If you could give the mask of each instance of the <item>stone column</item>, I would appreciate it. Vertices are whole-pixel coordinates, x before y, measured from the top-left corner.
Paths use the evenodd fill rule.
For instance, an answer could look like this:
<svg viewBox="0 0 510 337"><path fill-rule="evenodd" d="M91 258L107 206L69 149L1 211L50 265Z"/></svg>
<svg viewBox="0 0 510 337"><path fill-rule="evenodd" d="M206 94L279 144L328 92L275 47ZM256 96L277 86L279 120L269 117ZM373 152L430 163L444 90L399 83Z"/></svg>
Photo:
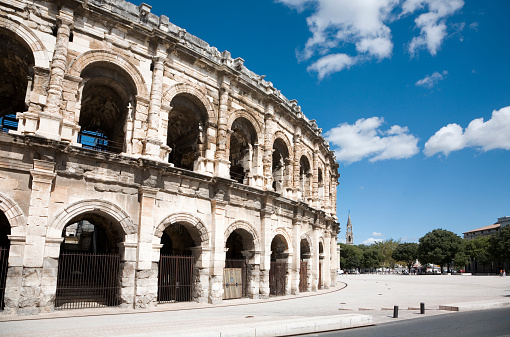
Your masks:
<svg viewBox="0 0 510 337"><path fill-rule="evenodd" d="M120 281L120 307L133 307L135 302L135 286L137 251L137 243L131 242L123 242L118 244L121 263L120 264L120 269L119 273Z"/></svg>
<svg viewBox="0 0 510 337"><path fill-rule="evenodd" d="M339 264L337 248L337 236L336 231L335 231L331 233L330 244L330 248L331 264L330 269L331 267L331 279L330 284L332 287L336 287L337 271L340 267Z"/></svg>
<svg viewBox="0 0 510 337"><path fill-rule="evenodd" d="M143 155L143 150L146 137L146 133L149 108L149 101L145 98L140 96L136 96L136 104L134 104L134 117L132 125L132 132L131 139L126 138L125 143L126 141L126 149L131 149L130 155L137 157ZM131 140L131 144L127 143Z"/></svg>
<svg viewBox="0 0 510 337"><path fill-rule="evenodd" d="M301 139L300 130L299 126L296 126L294 136L294 151L293 174L293 182L292 186L293 190L293 198L297 201L304 192L305 191L300 191L300 169L301 147Z"/></svg>
<svg viewBox="0 0 510 337"><path fill-rule="evenodd" d="M329 232L326 230L324 233L324 249L325 255L323 259L323 278L322 278L324 286L325 289L329 289L331 282L331 245L330 247L331 241L329 236Z"/></svg>
<svg viewBox="0 0 510 337"><path fill-rule="evenodd" d="M46 236L44 259L42 276L40 304L41 312L51 312L54 310L57 286L58 274L58 266L61 244L64 238L60 237L52 238Z"/></svg>
<svg viewBox="0 0 510 337"><path fill-rule="evenodd" d="M289 295L293 294L292 289L292 284L294 281L295 277L295 273L293 271L293 267L294 255L293 253L289 253L288 252L286 261L287 263L287 274L285 291L285 295Z"/></svg>
<svg viewBox="0 0 510 337"><path fill-rule="evenodd" d="M9 235L8 238L10 242L7 276L6 280L4 298L4 305L5 303L4 312L6 314L16 314L18 309L18 304L20 300L20 292L22 288L23 280L23 262L25 253L26 237Z"/></svg>
<svg viewBox="0 0 510 337"><path fill-rule="evenodd" d="M274 108L270 102L266 107L265 117L263 146L263 159L262 168L264 179L264 190L272 190L273 177L272 174L272 162L273 144L272 144L275 127L274 112Z"/></svg>
<svg viewBox="0 0 510 337"><path fill-rule="evenodd" d="M299 294L300 272L300 248L301 224L301 220L299 216L293 219L293 238L292 236L293 242L290 243L294 246L294 253L293 258L291 262L292 266L291 271L291 294Z"/></svg>
<svg viewBox="0 0 510 337"><path fill-rule="evenodd" d="M38 314L40 311L40 302L43 262L46 242L45 237L48 224L48 219L50 196L53 182L56 175L54 171L55 163L41 160L34 160L34 168L30 171L32 179L31 187L30 204L27 227L26 248L24 252L23 265L23 272L18 314Z"/></svg>
<svg viewBox="0 0 510 337"><path fill-rule="evenodd" d="M49 87L46 104L44 111L40 113L39 120L39 126L36 135L51 139L60 140L60 132L61 124L63 119L60 112L60 108L62 101L62 97L64 78L67 67L67 59L69 38L74 17L73 10L63 7L60 11L57 19L59 26L57 32L56 43L51 63Z"/></svg>
<svg viewBox="0 0 510 337"><path fill-rule="evenodd" d="M313 227L312 237L311 258L311 291L318 291L319 269L319 227L314 224Z"/></svg>
<svg viewBox="0 0 510 337"><path fill-rule="evenodd" d="M253 250L249 250L245 251L241 251L246 260L247 268L247 286L246 284L247 290L247 297L253 299L258 299L260 290L260 258L261 252Z"/></svg>
<svg viewBox="0 0 510 337"><path fill-rule="evenodd" d="M139 189L139 219L138 242L137 263L135 281L135 308L146 308L155 306L157 302L157 293L151 285L151 281L158 278L153 269L153 239L154 223L153 218L156 196L159 189L147 186L141 186Z"/></svg>
<svg viewBox="0 0 510 337"><path fill-rule="evenodd" d="M210 273L210 282L209 303L214 304L221 303L223 299L223 272L225 264L226 253L225 248L225 241L224 234L225 230L226 208L227 203L223 201L222 196L211 201L212 227L211 231L212 237L212 267Z"/></svg>
<svg viewBox="0 0 510 337"><path fill-rule="evenodd" d="M144 155L155 160L163 160L160 156L161 152L161 146L163 143L159 134L160 115L162 98L162 93L165 56L157 56L153 58L153 63L152 84L150 96L148 119L148 131L144 146ZM163 55L163 52L158 53Z"/></svg>
<svg viewBox="0 0 510 337"><path fill-rule="evenodd" d="M269 274L271 263L270 264L271 254L272 228L272 219L273 211L272 207L273 201L272 197L266 195L260 214L261 222L261 238L260 236L261 243L260 274L260 298L267 299L270 293L269 278Z"/></svg>
<svg viewBox="0 0 510 337"><path fill-rule="evenodd" d="M210 272L211 268L210 265L212 252L211 248L207 247L191 247L193 257L196 259L195 272L194 276L195 280L193 293L193 297L197 302L202 303L207 303L209 299L209 288Z"/></svg>
<svg viewBox="0 0 510 337"><path fill-rule="evenodd" d="M320 210L320 207L318 201L318 194L319 184L318 180L319 162L318 157L319 159L319 152L316 148L313 153L312 173L311 195L308 196L311 197L312 202L309 204L316 208Z"/></svg>
<svg viewBox="0 0 510 337"><path fill-rule="evenodd" d="M220 86L219 93L218 127L217 136L217 141L215 161L215 175L226 178L230 178L229 165L229 161L227 157L227 150L228 130L227 126L228 112L228 101L230 89L230 83L228 82L228 78L224 77Z"/></svg>

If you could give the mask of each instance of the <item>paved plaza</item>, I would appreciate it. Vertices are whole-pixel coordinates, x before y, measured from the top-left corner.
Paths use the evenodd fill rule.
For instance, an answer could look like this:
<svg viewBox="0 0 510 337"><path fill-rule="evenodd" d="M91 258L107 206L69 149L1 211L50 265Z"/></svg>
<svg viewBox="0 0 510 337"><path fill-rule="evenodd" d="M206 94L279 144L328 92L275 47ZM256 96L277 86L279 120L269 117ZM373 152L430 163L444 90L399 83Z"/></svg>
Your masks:
<svg viewBox="0 0 510 337"><path fill-rule="evenodd" d="M338 286L314 293L263 300L252 300L246 299L225 301L219 305L192 303L182 303L159 305L157 309L147 312L114 308L64 311L27 317L0 315L0 336L156 336L264 336L285 335L326 330L332 327L343 328L383 323L397 320L410 319L442 314L455 314L453 310L478 310L510 306L510 278L495 276L442 275L343 275L338 277ZM399 318L392 318L394 305L399 306ZM419 309L421 301L426 305L426 315L421 315ZM440 306L451 310L439 310Z"/></svg>

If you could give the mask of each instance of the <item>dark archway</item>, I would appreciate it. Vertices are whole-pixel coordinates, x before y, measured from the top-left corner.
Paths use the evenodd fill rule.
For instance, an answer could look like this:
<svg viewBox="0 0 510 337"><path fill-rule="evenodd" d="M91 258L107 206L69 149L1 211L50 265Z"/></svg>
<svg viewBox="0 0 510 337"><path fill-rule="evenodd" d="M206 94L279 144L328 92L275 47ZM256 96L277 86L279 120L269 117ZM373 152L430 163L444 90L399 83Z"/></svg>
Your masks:
<svg viewBox="0 0 510 337"><path fill-rule="evenodd" d="M319 266L318 285L318 289L322 289L323 287L323 268L324 252L323 243L321 242L319 242Z"/></svg>
<svg viewBox="0 0 510 337"><path fill-rule="evenodd" d="M84 85L82 92L81 105L79 124L81 128L78 141L83 147L101 151L120 153L124 151L125 133L127 120L135 109L135 98L137 94L136 86L129 74L117 65L107 62L96 62L87 66L81 73Z"/></svg>
<svg viewBox="0 0 510 337"><path fill-rule="evenodd" d="M160 257L158 279L158 303L181 302L193 300L194 294L194 286L196 273L195 270L196 259L193 255L193 248L198 245L193 238L189 230L182 224L177 223L166 227L161 238L162 247L160 250Z"/></svg>
<svg viewBox="0 0 510 337"><path fill-rule="evenodd" d="M34 56L29 46L20 38L14 33L6 29L0 28L0 131L7 132L10 130L17 130L18 122L16 118L16 112L27 112L29 95L32 86L33 78Z"/></svg>
<svg viewBox="0 0 510 337"><path fill-rule="evenodd" d="M248 262L254 249L254 239L250 233L244 229L238 228L231 233L227 239L225 246L227 250L226 255L225 267L223 275L224 299L228 299L239 298L248 296L247 290L248 284L252 277L253 266Z"/></svg>
<svg viewBox="0 0 510 337"><path fill-rule="evenodd" d="M202 155L204 143L206 144L205 136L206 132L206 110L202 103L194 96L186 94L178 94L171 100L171 109L168 120L168 127L167 144L171 149L169 156L169 162L174 164L177 167L189 170L194 170L195 161Z"/></svg>
<svg viewBox="0 0 510 337"><path fill-rule="evenodd" d="M3 310L5 304L4 299L6 283L8 267L8 260L10 244L10 241L8 237L11 233L10 228L10 224L7 218L4 213L0 211L0 310Z"/></svg>
<svg viewBox="0 0 510 337"><path fill-rule="evenodd" d="M311 251L309 243L304 237L300 242L300 272L299 291L304 292L308 291L309 286L308 285L309 265L310 260L311 256Z"/></svg>
<svg viewBox="0 0 510 337"><path fill-rule="evenodd" d="M279 296L284 296L286 293L286 285L287 281L288 265L287 261L288 257L288 246L286 240L281 234L277 234L273 239L271 243L271 263L269 277L270 295Z"/></svg>
<svg viewBox="0 0 510 337"><path fill-rule="evenodd" d="M253 159L254 147L257 142L257 134L255 128L249 120L243 117L239 117L232 123L231 130L229 152L230 170L230 178L240 183L244 184L248 184L248 178L253 166Z"/></svg>
<svg viewBox="0 0 510 337"><path fill-rule="evenodd" d="M289 151L285 143L281 138L277 138L273 144L272 163L273 190L278 193L282 193L284 188L288 185L289 168L290 166Z"/></svg>
<svg viewBox="0 0 510 337"><path fill-rule="evenodd" d="M120 302L120 257L118 244L124 241L124 234L119 224L105 216L93 213L86 213L72 219L64 228L62 232L63 241L61 245L58 270L55 309L69 309L117 306Z"/></svg>
<svg viewBox="0 0 510 337"><path fill-rule="evenodd" d="M299 173L300 181L300 187L303 199L309 197L310 197L310 193L311 187L310 185L312 173L309 161L307 157L303 155L300 159L300 175Z"/></svg>

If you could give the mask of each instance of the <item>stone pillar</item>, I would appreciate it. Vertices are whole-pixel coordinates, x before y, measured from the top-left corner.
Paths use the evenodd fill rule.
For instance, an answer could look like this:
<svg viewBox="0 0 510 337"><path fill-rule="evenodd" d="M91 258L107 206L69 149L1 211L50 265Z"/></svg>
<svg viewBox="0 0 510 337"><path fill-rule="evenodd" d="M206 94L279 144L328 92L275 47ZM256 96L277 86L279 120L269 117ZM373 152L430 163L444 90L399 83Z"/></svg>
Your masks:
<svg viewBox="0 0 510 337"><path fill-rule="evenodd" d="M83 79L82 78L66 74L64 79L62 112L63 118L61 136L61 141L67 141L76 146L81 144L77 144L78 134L81 128L79 124L79 115L81 106L81 102L77 102L77 96L82 97L83 86L80 85ZM80 94L76 95L78 91Z"/></svg>
<svg viewBox="0 0 510 337"><path fill-rule="evenodd" d="M293 237L292 235L293 242L290 243L294 246L294 253L293 258L291 262L292 266L291 271L291 294L299 294L300 272L300 248L301 224L300 217L295 217L293 220Z"/></svg>
<svg viewBox="0 0 510 337"><path fill-rule="evenodd" d="M285 291L285 295L289 295L293 294L292 289L292 283L294 282L295 274L293 271L293 267L294 255L293 253L289 253L288 252L286 261L287 263L287 274Z"/></svg>
<svg viewBox="0 0 510 337"><path fill-rule="evenodd" d="M24 252L23 265L22 281L18 312L20 315L31 314L38 314L40 311L40 302L43 262L46 242L45 237L48 224L48 218L50 197L53 181L56 175L54 172L55 163L41 160L34 160L34 168L30 171L32 179L31 188L30 204L27 227L26 248Z"/></svg>
<svg viewBox="0 0 510 337"><path fill-rule="evenodd" d="M311 291L318 291L319 269L319 227L314 225L313 226L312 238L311 257Z"/></svg>
<svg viewBox="0 0 510 337"><path fill-rule="evenodd" d="M274 112L274 106L270 103L266 106L265 117L263 147L263 157L262 170L264 178L264 184L263 188L266 190L273 190L272 183L273 183L272 168L273 139L275 127Z"/></svg>
<svg viewBox="0 0 510 337"><path fill-rule="evenodd" d="M271 263L270 264L271 253L272 231L272 219L273 211L272 207L273 201L272 197L266 195L260 215L261 221L261 247L260 270L260 298L267 299L270 293L269 280L269 274Z"/></svg>
<svg viewBox="0 0 510 337"><path fill-rule="evenodd" d="M301 147L301 139L300 130L299 126L296 126L294 136L294 148L293 173L293 182L292 186L293 194L293 199L298 200L304 191L300 191L300 169Z"/></svg>
<svg viewBox="0 0 510 337"><path fill-rule="evenodd" d="M148 117L148 127L147 138L145 139L144 150L144 155L155 160L162 160L161 156L161 146L163 143L159 134L160 115L162 98L162 93L164 69L164 62L166 55L163 51L160 51L161 56L157 56L153 58L153 63L152 84L150 98Z"/></svg>
<svg viewBox="0 0 510 337"><path fill-rule="evenodd" d="M63 7L60 11L57 19L59 26L57 32L56 43L51 63L49 87L46 104L44 111L40 113L38 129L35 134L50 139L60 140L60 132L61 124L63 119L60 112L60 108L62 101L62 97L64 78L67 67L67 59L69 38L74 18L74 15L71 9Z"/></svg>
<svg viewBox="0 0 510 337"><path fill-rule="evenodd" d="M193 298L200 303L207 303L209 299L209 292L210 266L212 249L208 247L191 247L193 257L196 259L195 272L194 276L195 278L193 294Z"/></svg>
<svg viewBox="0 0 510 337"><path fill-rule="evenodd" d="M335 231L331 233L330 242L330 249L331 263L330 267L331 273L331 278L330 283L331 287L336 287L337 271L340 268L338 256L339 254L337 250L339 250L337 243L337 236L336 231Z"/></svg>
<svg viewBox="0 0 510 337"><path fill-rule="evenodd" d="M146 137L146 133L149 108L149 101L145 98L140 96L136 96L136 103L132 109L134 109L131 138L126 137L126 149L131 149L130 155L137 157L143 155L143 151ZM131 144L127 143L131 140Z"/></svg>
<svg viewBox="0 0 510 337"><path fill-rule="evenodd" d="M320 208L318 201L318 194L319 184L318 180L319 162L319 153L318 149L315 149L313 153L312 166L312 173L311 192L312 193L308 196L311 197L312 203L308 203L319 210Z"/></svg>
<svg viewBox="0 0 510 337"><path fill-rule="evenodd" d="M230 89L230 85L227 78L225 76L219 90L219 99L218 122L217 141L215 161L215 175L226 178L230 178L229 165L229 161L227 155L227 150L228 130L227 126L228 112L228 101Z"/></svg>
<svg viewBox="0 0 510 337"><path fill-rule="evenodd" d="M146 308L155 306L157 303L157 289L151 288L151 282L158 277L153 268L153 240L154 224L153 217L155 206L155 200L159 189L147 186L141 186L139 189L139 220L138 241L137 264L135 280L135 308Z"/></svg>
<svg viewBox="0 0 510 337"><path fill-rule="evenodd" d="M329 236L329 232L326 230L324 233L324 252L325 252L323 260L323 278L322 276L323 284L325 289L329 289L329 288L331 284L331 245L330 247L331 241Z"/></svg>
<svg viewBox="0 0 510 337"><path fill-rule="evenodd" d="M124 242L118 244L121 263L120 264L119 279L120 277L120 306L125 308L128 307L134 307L135 299L135 286L137 251L137 243L131 242Z"/></svg>
<svg viewBox="0 0 510 337"><path fill-rule="evenodd" d="M58 266L61 244L64 238L60 237L52 238L46 236L44 259L42 277L40 303L41 312L50 312L54 311L57 286L58 274Z"/></svg>
<svg viewBox="0 0 510 337"><path fill-rule="evenodd" d="M241 251L246 260L247 268L247 297L253 299L258 299L260 290L260 259L261 251L250 250L252 251Z"/></svg>
<svg viewBox="0 0 510 337"><path fill-rule="evenodd" d="M22 288L23 280L23 263L25 252L26 237L22 236L17 236L9 235L8 238L10 242L7 277L5 286L4 301L5 306L4 311L5 314L16 314L18 310L18 304L20 300L20 292Z"/></svg>
<svg viewBox="0 0 510 337"><path fill-rule="evenodd" d="M225 264L225 259L226 257L224 232L225 232L226 207L227 203L219 198L211 200L212 227L211 231L212 237L212 267L210 273L210 282L209 303L214 304L221 303L223 299L223 272Z"/></svg>

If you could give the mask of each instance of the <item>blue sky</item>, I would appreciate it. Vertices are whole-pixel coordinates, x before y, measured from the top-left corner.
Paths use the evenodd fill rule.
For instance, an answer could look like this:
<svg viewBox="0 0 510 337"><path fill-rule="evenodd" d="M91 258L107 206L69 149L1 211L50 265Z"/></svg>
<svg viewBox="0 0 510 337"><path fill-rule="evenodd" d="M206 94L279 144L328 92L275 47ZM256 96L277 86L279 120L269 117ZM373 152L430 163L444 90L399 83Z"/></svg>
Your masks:
<svg viewBox="0 0 510 337"><path fill-rule="evenodd" d="M510 27L508 20L510 5L509 1L417 0L224 0L220 2L191 0L184 2L149 1L153 13L168 15L170 21L219 49L230 51L233 57L242 57L249 69L271 81L288 99L297 99L307 118L316 119L336 152L339 163L338 216L341 227L340 239L344 239L347 216L350 209L355 245L387 239L414 241L435 228L448 229L460 235L466 231L494 223L498 217L510 215Z"/></svg>

